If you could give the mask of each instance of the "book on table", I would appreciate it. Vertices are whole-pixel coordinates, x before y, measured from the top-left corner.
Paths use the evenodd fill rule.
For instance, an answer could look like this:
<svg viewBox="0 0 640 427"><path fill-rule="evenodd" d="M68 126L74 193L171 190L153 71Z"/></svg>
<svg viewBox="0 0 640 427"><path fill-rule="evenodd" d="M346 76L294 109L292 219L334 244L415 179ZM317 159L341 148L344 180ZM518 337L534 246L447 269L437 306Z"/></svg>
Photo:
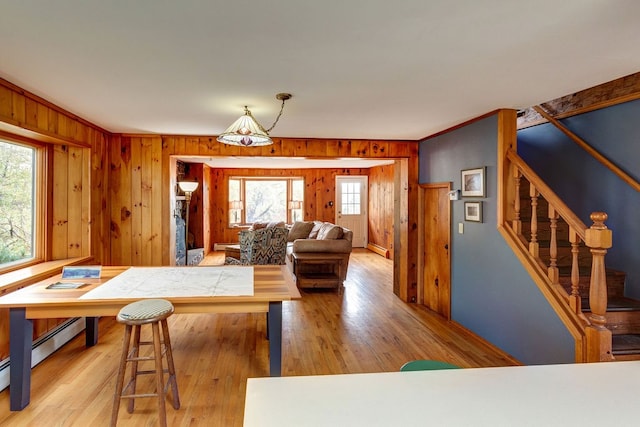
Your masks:
<svg viewBox="0 0 640 427"><path fill-rule="evenodd" d="M89 283L81 282L72 282L58 281L47 286L46 289L75 289L79 288L88 284Z"/></svg>

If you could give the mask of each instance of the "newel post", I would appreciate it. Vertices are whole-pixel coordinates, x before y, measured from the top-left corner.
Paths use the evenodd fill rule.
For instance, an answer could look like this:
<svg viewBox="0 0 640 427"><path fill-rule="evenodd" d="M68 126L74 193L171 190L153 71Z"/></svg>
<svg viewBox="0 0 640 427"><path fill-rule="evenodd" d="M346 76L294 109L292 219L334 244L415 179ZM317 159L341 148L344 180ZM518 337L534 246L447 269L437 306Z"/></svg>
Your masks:
<svg viewBox="0 0 640 427"><path fill-rule="evenodd" d="M612 351L612 335L610 330L606 328L607 290L605 266L604 258L608 250L612 245L612 233L604 223L609 216L603 212L595 212L590 215L593 225L585 233L585 244L589 247L592 254L592 263L590 284L589 303L592 313L589 318L591 324L586 328L587 348L587 362L596 362L613 360Z"/></svg>

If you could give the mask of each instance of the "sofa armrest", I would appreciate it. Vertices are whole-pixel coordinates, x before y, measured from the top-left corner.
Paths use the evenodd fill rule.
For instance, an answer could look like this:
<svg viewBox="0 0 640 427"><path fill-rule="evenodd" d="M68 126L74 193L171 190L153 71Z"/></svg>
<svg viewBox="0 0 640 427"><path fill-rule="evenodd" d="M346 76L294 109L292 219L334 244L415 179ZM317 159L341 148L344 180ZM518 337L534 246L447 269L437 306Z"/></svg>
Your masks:
<svg viewBox="0 0 640 427"><path fill-rule="evenodd" d="M327 240L305 239L298 239L293 242L293 252L303 252L336 253L350 253L352 250L352 245L351 241L343 239Z"/></svg>

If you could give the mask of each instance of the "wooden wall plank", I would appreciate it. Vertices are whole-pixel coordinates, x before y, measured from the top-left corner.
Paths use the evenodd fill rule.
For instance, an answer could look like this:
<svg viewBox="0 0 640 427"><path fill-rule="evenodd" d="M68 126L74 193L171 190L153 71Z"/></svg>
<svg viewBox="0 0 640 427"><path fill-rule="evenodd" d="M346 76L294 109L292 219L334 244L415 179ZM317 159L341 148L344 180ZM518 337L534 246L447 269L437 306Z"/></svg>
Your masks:
<svg viewBox="0 0 640 427"><path fill-rule="evenodd" d="M140 265L148 266L153 264L153 251L154 247L153 228L154 215L153 210L152 178L154 165L152 159L152 152L153 138L141 138L140 144L141 148L140 159L140 190L141 194L140 199L141 221L141 246L140 250L141 254L140 261Z"/></svg>
<svg viewBox="0 0 640 427"><path fill-rule="evenodd" d="M90 216L89 216L91 232L90 254L93 255L97 263L102 264L109 264L111 243L110 236L110 197L108 197L109 181L109 153L108 149L110 137L101 134L96 132L94 136L93 148L91 154Z"/></svg>
<svg viewBox="0 0 640 427"><path fill-rule="evenodd" d="M68 147L68 168L67 172L68 176L67 204L66 208L67 212L67 254L63 257L78 257L82 255L82 249L83 237L86 238L86 231L83 227L83 198L82 193L84 173L83 159L83 153L84 149L75 147Z"/></svg>
<svg viewBox="0 0 640 427"><path fill-rule="evenodd" d="M25 96L16 92L12 92L12 116L14 120L23 125L26 121L26 103Z"/></svg>
<svg viewBox="0 0 640 427"><path fill-rule="evenodd" d="M69 187L68 182L68 146L62 145L55 145L53 152L53 160L54 168L53 173L52 222L51 240L52 242L52 255L53 259L61 259L66 258L68 243L68 191Z"/></svg>
<svg viewBox="0 0 640 427"><path fill-rule="evenodd" d="M12 122L14 121L12 111L13 113L12 102L12 97L13 91L8 88L4 87L0 85L0 117L3 121Z"/></svg>
<svg viewBox="0 0 640 427"><path fill-rule="evenodd" d="M151 231L148 244L151 248L151 254L150 265L163 265L162 256L163 251L162 230L167 228L167 223L163 222L163 205L168 204L162 202L168 199L168 195L162 191L162 163L163 159L162 148L162 141L160 137L153 138L149 147L151 166L149 194L150 199Z"/></svg>
<svg viewBox="0 0 640 427"><path fill-rule="evenodd" d="M175 238L176 228L175 219L176 195L175 187L176 185L176 161L172 154L175 153L175 144L176 138L172 137L164 137L161 141L161 186L154 191L154 193L160 192L163 201L161 208L162 215L161 240L160 239L161 251L162 265L175 265Z"/></svg>
<svg viewBox="0 0 640 427"><path fill-rule="evenodd" d="M390 251L390 257L393 258L393 242L394 236L392 219L394 215L394 164L370 168L369 179L369 243L375 244Z"/></svg>
<svg viewBox="0 0 640 427"><path fill-rule="evenodd" d="M122 166L120 156L122 137L117 134L111 138L110 151L109 199L110 201L110 229L111 251L110 258L113 265L121 265L120 253L120 249L122 238L120 210L120 196L121 186L120 182L123 174L121 170Z"/></svg>
<svg viewBox="0 0 640 427"><path fill-rule="evenodd" d="M142 260L142 229L143 219L142 198L142 162L141 153L142 149L141 144L142 140L139 138L127 138L130 142L130 160L129 165L131 173L130 177L129 190L131 196L130 203L131 216L128 220L130 224L131 236L131 258L130 265L143 265ZM151 217L146 217L148 222Z"/></svg>

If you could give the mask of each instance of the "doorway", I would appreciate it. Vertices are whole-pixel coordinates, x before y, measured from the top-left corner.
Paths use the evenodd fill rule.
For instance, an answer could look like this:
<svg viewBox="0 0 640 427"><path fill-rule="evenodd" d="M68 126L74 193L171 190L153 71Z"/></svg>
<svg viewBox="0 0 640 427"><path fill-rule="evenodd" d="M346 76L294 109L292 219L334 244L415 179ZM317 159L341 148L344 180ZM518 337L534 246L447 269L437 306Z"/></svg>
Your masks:
<svg viewBox="0 0 640 427"><path fill-rule="evenodd" d="M451 188L451 183L437 183L433 184L420 184L419 201L421 224L422 224L420 236L422 250L420 254L422 270L419 274L421 281L419 301L428 308L450 320L451 271L450 258L451 228L449 192Z"/></svg>
<svg viewBox="0 0 640 427"><path fill-rule="evenodd" d="M353 231L352 247L363 248L368 244L368 230L367 211L368 201L367 197L368 193L368 176L336 176L336 197L337 201L336 212L336 224L349 229Z"/></svg>

